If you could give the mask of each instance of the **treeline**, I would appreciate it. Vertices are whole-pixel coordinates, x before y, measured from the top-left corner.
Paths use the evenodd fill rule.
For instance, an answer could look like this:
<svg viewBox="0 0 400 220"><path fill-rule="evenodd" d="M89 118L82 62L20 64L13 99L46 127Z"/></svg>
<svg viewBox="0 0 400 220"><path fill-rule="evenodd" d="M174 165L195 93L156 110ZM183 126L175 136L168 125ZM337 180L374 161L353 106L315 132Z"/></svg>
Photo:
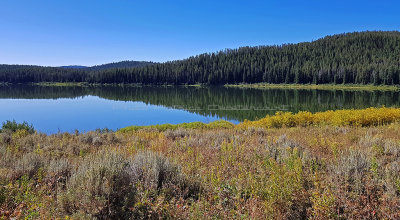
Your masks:
<svg viewBox="0 0 400 220"><path fill-rule="evenodd" d="M153 84L221 84L254 83L262 82L269 83L312 83L316 84L333 83L377 84L393 85L400 84L400 32L396 31L390 32L377 31L375 32L357 32L330 36L311 42L295 44L286 44L277 46L244 47L237 49L228 49L215 53L197 55L184 60L133 67L124 67L100 69L75 69L29 66L12 66L6 65L0 66L0 82L18 83L41 82L77 82L100 83L130 83Z"/></svg>

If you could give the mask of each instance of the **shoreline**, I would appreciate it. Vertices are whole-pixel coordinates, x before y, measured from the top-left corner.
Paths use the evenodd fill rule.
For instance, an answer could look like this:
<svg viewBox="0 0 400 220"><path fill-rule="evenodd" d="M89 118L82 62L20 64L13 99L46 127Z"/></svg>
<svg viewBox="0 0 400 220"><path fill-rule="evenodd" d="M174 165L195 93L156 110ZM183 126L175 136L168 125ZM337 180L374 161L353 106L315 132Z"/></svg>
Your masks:
<svg viewBox="0 0 400 220"><path fill-rule="evenodd" d="M297 113L287 112L276 112L275 114L271 114L257 120L245 120L237 125L225 120L217 120L209 123L195 122L175 124L162 124L141 126L133 125L118 129L117 132L126 132L137 131L143 129L152 129L160 131L175 130L179 128L190 129L224 129L238 129L261 128L270 129L268 128L297 127L322 126L333 126L364 127L368 127L384 125L400 121L400 108L382 107L379 108L371 107L370 108L358 109L345 109L321 111L313 113L306 111L302 111Z"/></svg>
<svg viewBox="0 0 400 220"><path fill-rule="evenodd" d="M70 83L62 83L48 82L45 82L41 83L28 83L29 85L44 86L49 86L70 87L75 87L73 86L82 87L99 87L103 86L128 87L142 87L151 86L172 87L176 86L187 87L202 87L206 85L198 84L183 84L179 85L167 84L148 84L130 83L126 84L122 83L108 83L104 84L100 83L88 83L84 82Z"/></svg>
<svg viewBox="0 0 400 220"><path fill-rule="evenodd" d="M291 89L314 90L355 90L376 91L396 91L400 90L400 86L388 85L372 85L366 84L368 85L358 84L272 84L258 83L253 84L227 84L223 86L230 88L240 88L263 89Z"/></svg>
<svg viewBox="0 0 400 220"><path fill-rule="evenodd" d="M168 87L172 87L176 86L183 87L206 87L209 85L201 84L181 84L177 85L171 84L149 84L131 83L127 84L121 83L97 83L75 82L66 82L68 83L60 82L51 82L29 83L4 83L0 82L0 86L22 85L42 86L55 87L99 87L103 86L124 87L146 87L151 86Z"/></svg>
<svg viewBox="0 0 400 220"><path fill-rule="evenodd" d="M161 86L162 87L172 87L176 86L181 87L206 87L219 86L229 88L254 89L287 89L310 90L343 90L376 91L400 91L400 85L388 85L356 84L268 84L264 83L244 84L231 84L219 85L197 84L180 84L176 85L172 84L147 84L131 83L127 84L121 83L109 83L105 84L99 83L73 82L41 82L39 83L0 83L0 86L19 85L24 85L64 87L94 87L109 86L132 87Z"/></svg>

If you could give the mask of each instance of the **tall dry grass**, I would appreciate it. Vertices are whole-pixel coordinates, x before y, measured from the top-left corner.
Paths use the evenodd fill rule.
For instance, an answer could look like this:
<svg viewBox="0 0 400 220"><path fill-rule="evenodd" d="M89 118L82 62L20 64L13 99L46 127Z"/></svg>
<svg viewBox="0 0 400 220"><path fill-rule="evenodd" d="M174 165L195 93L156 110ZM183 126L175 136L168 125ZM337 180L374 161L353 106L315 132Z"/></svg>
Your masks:
<svg viewBox="0 0 400 220"><path fill-rule="evenodd" d="M381 219L400 219L400 124L396 122L390 123L385 119L361 125L357 123L339 124L314 124L308 127L301 123L290 126L278 126L274 128L259 125L263 120L251 124L247 122L232 128L181 128L165 130L151 129L140 129L123 132L96 131L80 134L63 133L52 135L19 131L3 131L0 135L0 215L4 218L49 219L53 218L86 219L156 219L160 218L179 219ZM362 110L353 113L357 114L393 110L387 108ZM340 112L321 113L335 116ZM355 121L371 116L357 116ZM340 120L351 116L345 115Z"/></svg>

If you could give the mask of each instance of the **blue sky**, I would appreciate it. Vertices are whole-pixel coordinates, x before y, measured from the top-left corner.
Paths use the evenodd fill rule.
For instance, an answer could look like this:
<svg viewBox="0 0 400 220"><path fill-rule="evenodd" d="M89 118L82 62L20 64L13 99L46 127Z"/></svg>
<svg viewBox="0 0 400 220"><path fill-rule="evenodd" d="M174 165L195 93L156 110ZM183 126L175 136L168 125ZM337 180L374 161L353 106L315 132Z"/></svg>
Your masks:
<svg viewBox="0 0 400 220"><path fill-rule="evenodd" d="M32 64L49 66L70 65L92 65L124 60L141 60L161 62L185 58L196 54L243 46L268 45L316 40L326 35L347 32L370 30L400 30L400 5L399 1L341 0L296 0L248 1L203 0L161 1L147 0L140 1L128 0L0 0L0 63L9 64Z"/></svg>

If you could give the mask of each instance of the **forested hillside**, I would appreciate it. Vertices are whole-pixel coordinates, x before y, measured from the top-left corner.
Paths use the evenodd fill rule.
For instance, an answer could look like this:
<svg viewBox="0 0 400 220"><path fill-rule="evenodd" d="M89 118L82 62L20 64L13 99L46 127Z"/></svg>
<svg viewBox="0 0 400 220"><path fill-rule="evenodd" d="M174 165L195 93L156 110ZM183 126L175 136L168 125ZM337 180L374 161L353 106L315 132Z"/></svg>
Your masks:
<svg viewBox="0 0 400 220"><path fill-rule="evenodd" d="M0 66L0 82L18 83L39 82L73 82L106 83L181 84L193 84L197 83L212 84L254 83L258 82L275 83L313 83L317 84L328 83L391 84L399 84L400 66L400 32L357 32L330 36L311 42L273 46L244 47L236 49L228 49L219 52L197 55L184 60L159 63L137 67L120 67L85 69L73 69L27 66L10 66L6 65Z"/></svg>
<svg viewBox="0 0 400 220"><path fill-rule="evenodd" d="M59 66L62 68L76 69L80 69L89 68L87 66L73 65L70 65L66 66Z"/></svg>
<svg viewBox="0 0 400 220"><path fill-rule="evenodd" d="M105 64L88 67L89 70L101 70L115 68L125 68L142 67L154 64L153 62L139 61L119 61L121 62L116 62Z"/></svg>
<svg viewBox="0 0 400 220"><path fill-rule="evenodd" d="M101 70L115 68L124 68L141 67L154 64L153 62L139 61L121 61L119 62L114 62L100 65L90 66L71 65L67 66L60 66L61 68L74 69L96 70Z"/></svg>

